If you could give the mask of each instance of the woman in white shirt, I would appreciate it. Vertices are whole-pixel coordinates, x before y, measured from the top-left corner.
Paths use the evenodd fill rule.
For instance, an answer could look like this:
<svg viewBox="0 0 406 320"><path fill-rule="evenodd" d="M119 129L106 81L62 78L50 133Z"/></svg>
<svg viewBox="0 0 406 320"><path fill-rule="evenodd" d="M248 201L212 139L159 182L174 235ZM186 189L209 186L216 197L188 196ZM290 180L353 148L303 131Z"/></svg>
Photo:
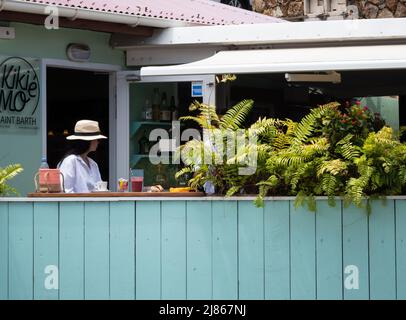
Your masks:
<svg viewBox="0 0 406 320"><path fill-rule="evenodd" d="M74 135L68 136L67 139L72 141L72 148L60 163L58 166L64 177L64 185L66 193L86 193L94 191L96 183L102 180L98 166L96 162L88 156L89 153L97 150L100 139L107 139L106 136L101 135L98 122L89 120L81 120L76 123L74 131Z"/></svg>

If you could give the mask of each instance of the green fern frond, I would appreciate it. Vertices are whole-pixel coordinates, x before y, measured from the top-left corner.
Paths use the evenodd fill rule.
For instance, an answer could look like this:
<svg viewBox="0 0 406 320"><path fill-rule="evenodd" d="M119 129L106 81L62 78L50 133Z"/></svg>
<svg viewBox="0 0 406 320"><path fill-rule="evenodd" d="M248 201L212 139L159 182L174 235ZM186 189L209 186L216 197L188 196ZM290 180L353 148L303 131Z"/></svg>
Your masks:
<svg viewBox="0 0 406 320"><path fill-rule="evenodd" d="M353 135L351 134L347 134L344 138L337 142L336 152L340 154L347 160L353 160L359 157L361 153L361 149L357 146L352 143L351 140L353 139Z"/></svg>
<svg viewBox="0 0 406 320"><path fill-rule="evenodd" d="M300 191L296 196L294 203L294 206L296 209L304 204L306 199L306 194L304 192Z"/></svg>
<svg viewBox="0 0 406 320"><path fill-rule="evenodd" d="M336 191L337 186L338 188L338 183L337 179L334 175L330 174L324 174L321 180L321 187L327 196L334 196Z"/></svg>
<svg viewBox="0 0 406 320"><path fill-rule="evenodd" d="M309 195L306 200L307 200L307 203L309 211L314 212L318 211L317 210L317 203L315 198L314 195Z"/></svg>
<svg viewBox="0 0 406 320"><path fill-rule="evenodd" d="M23 171L22 165L18 164L11 164L2 169L0 166L0 195L4 195L13 194L19 195L18 194L17 190L7 184L7 182Z"/></svg>
<svg viewBox="0 0 406 320"><path fill-rule="evenodd" d="M308 114L299 122L294 131L294 138L292 144L297 145L303 143L310 137L314 130L314 126L315 126L318 119L320 118L330 110L335 109L339 106L339 103L333 102L335 103L330 103L311 110L309 114Z"/></svg>
<svg viewBox="0 0 406 320"><path fill-rule="evenodd" d="M254 201L255 206L258 207L264 207L264 200L262 196L261 195L257 195L256 199Z"/></svg>
<svg viewBox="0 0 406 320"><path fill-rule="evenodd" d="M188 173L192 173L193 171L191 167L185 167L183 168L177 172L176 171L175 178L175 179L179 179L182 176Z"/></svg>
<svg viewBox="0 0 406 320"><path fill-rule="evenodd" d="M233 195L241 190L241 186L235 186L231 187L231 188L227 190L226 195L228 197L232 196Z"/></svg>
<svg viewBox="0 0 406 320"><path fill-rule="evenodd" d="M179 118L179 120L184 121L193 121L197 123L201 128L206 129L210 129L218 127L219 119L214 106L202 103L195 101L190 105L189 110L194 111L199 111L199 114L196 116L184 116Z"/></svg>
<svg viewBox="0 0 406 320"><path fill-rule="evenodd" d="M259 187L259 191L257 196L255 200L254 201L255 206L258 207L264 207L264 198L267 194L270 189L270 186L266 185L260 185Z"/></svg>
<svg viewBox="0 0 406 320"><path fill-rule="evenodd" d="M283 122L283 123L286 128L286 135L291 136L293 136L296 129L298 125L298 123L290 119L285 119Z"/></svg>
<svg viewBox="0 0 406 320"><path fill-rule="evenodd" d="M271 188L277 186L279 181L279 180L276 175L271 175L267 180L261 181L258 184L257 182L257 186L267 186Z"/></svg>
<svg viewBox="0 0 406 320"><path fill-rule="evenodd" d="M329 149L330 146L327 139L324 137L318 137L320 138L316 138L309 140L310 144L304 144L300 146L302 154L306 157L310 157L317 154L321 154L325 152Z"/></svg>
<svg viewBox="0 0 406 320"><path fill-rule="evenodd" d="M199 117L193 116L184 116L179 118L180 121L193 121L197 123L201 128L206 129L211 129L212 127L210 123L208 122L206 118Z"/></svg>
<svg viewBox="0 0 406 320"><path fill-rule="evenodd" d="M4 168L0 168L0 184L2 184L9 180L10 180L23 171L23 169L21 165L19 164L12 164L7 166Z"/></svg>
<svg viewBox="0 0 406 320"><path fill-rule="evenodd" d="M321 176L325 173L329 173L333 175L338 175L346 171L347 169L347 164L343 161L339 159L333 159L335 160L323 161L322 163L319 167L319 168L317 172L317 176Z"/></svg>
<svg viewBox="0 0 406 320"><path fill-rule="evenodd" d="M252 109L254 101L252 100L243 100L231 108L221 117L219 125L221 129L236 129L240 128L242 124L246 119L249 113Z"/></svg>
<svg viewBox="0 0 406 320"><path fill-rule="evenodd" d="M364 193L363 191L367 184L367 181L363 178L350 178L347 184L345 198L349 200L349 202L352 202L359 207L362 207L362 198L364 197Z"/></svg>

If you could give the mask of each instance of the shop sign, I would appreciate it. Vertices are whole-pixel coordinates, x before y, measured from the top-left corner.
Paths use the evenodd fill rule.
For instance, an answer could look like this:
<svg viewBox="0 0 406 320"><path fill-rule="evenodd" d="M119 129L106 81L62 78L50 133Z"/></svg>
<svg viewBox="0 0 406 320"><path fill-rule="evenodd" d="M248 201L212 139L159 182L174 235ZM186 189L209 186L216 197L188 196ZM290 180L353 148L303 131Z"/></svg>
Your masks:
<svg viewBox="0 0 406 320"><path fill-rule="evenodd" d="M192 82L191 87L192 91L191 93L191 97L203 97L203 82L201 81L195 81L197 82Z"/></svg>
<svg viewBox="0 0 406 320"><path fill-rule="evenodd" d="M38 114L40 94L40 87L38 73L39 67L38 62L32 59L30 60L19 57L9 57L7 58L0 58L0 128L7 128L14 129L18 128L25 129L37 129L39 124Z"/></svg>

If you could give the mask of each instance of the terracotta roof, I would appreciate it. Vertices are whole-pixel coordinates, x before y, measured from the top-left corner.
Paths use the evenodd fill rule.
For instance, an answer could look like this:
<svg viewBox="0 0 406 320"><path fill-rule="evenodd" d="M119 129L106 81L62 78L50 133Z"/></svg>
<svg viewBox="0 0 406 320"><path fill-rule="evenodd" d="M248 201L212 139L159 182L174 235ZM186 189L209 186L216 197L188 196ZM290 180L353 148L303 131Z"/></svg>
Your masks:
<svg viewBox="0 0 406 320"><path fill-rule="evenodd" d="M220 25L265 23L284 22L283 20L260 14L250 11L233 7L209 0L108 0L29 0L18 0L21 2L33 3L88 10L123 15L129 15L137 17L161 19L204 25Z"/></svg>

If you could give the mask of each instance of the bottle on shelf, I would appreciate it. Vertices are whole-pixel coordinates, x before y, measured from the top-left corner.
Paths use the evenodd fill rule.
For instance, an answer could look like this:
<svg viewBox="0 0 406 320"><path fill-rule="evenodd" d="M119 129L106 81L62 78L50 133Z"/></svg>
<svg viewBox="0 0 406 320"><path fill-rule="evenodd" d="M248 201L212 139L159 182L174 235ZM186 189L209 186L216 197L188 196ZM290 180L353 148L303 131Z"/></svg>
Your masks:
<svg viewBox="0 0 406 320"><path fill-rule="evenodd" d="M160 120L162 121L166 121L166 122L171 120L171 112L169 108L167 100L167 96L166 92L163 92L162 94L160 108Z"/></svg>
<svg viewBox="0 0 406 320"><path fill-rule="evenodd" d="M170 105L171 117L171 121L177 121L178 119L178 112L175 101L175 97L173 96L171 96Z"/></svg>
<svg viewBox="0 0 406 320"><path fill-rule="evenodd" d="M149 140L147 136L147 132L148 131L144 130L143 134L139 141L139 154L143 154L144 155L149 154L150 144Z"/></svg>
<svg viewBox="0 0 406 320"><path fill-rule="evenodd" d="M163 165L159 164L157 166L157 173L155 177L155 183L156 185L160 185L165 189L169 188L168 187L167 183L167 179L166 175L162 172L162 166Z"/></svg>
<svg viewBox="0 0 406 320"><path fill-rule="evenodd" d="M40 167L40 169L49 169L49 166L47 162L47 158L46 157L42 157Z"/></svg>
<svg viewBox="0 0 406 320"><path fill-rule="evenodd" d="M153 99L152 104L153 120L155 121L159 121L160 119L160 103L159 88L154 88Z"/></svg>
<svg viewBox="0 0 406 320"><path fill-rule="evenodd" d="M151 103L149 99L147 98L145 101L143 110L142 115L142 119L145 120L152 120L153 118L153 112Z"/></svg>
<svg viewBox="0 0 406 320"><path fill-rule="evenodd" d="M40 166L38 172L35 176L34 181L35 179L35 186L36 192L50 192L50 186L48 182L48 178L49 170L49 166L47 162L47 158L45 156L41 158L41 161Z"/></svg>

